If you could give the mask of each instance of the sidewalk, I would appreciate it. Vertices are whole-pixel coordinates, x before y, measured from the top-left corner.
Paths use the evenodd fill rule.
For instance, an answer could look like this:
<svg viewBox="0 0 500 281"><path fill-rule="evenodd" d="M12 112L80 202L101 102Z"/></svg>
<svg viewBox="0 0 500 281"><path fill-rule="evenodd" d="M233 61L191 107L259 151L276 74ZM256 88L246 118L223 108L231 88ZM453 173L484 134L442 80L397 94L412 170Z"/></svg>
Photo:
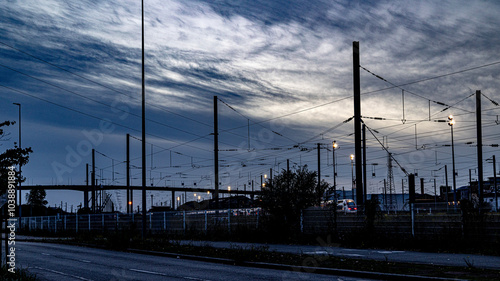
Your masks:
<svg viewBox="0 0 500 281"><path fill-rule="evenodd" d="M475 267L496 270L500 270L500 256L490 256L461 254L439 253L414 252L410 251L393 251L378 249L354 249L328 246L325 242L322 247L318 242L318 246L306 245L291 245L229 242L198 241L184 240L180 240L180 244L190 244L194 246L211 246L217 248L221 248L240 247L244 248L259 247L268 247L269 251L297 254L327 255L341 257L384 261L410 263L451 266L468 267L467 263Z"/></svg>

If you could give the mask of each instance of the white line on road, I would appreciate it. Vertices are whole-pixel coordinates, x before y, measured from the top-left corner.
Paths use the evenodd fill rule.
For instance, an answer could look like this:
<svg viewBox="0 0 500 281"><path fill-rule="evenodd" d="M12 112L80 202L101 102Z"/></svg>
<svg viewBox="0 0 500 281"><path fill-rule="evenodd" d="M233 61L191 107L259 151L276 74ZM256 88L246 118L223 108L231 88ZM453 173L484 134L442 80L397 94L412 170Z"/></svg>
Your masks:
<svg viewBox="0 0 500 281"><path fill-rule="evenodd" d="M58 274L65 276L67 276L81 280L90 281L92 281L93 280L82 277L74 275L68 274L62 272L49 269L36 266L33 267L33 268L50 272Z"/></svg>
<svg viewBox="0 0 500 281"><path fill-rule="evenodd" d="M78 260L85 263L91 263L91 261L85 260Z"/></svg>
<svg viewBox="0 0 500 281"><path fill-rule="evenodd" d="M128 270L140 273L151 274L155 275L166 276L171 277L171 276L160 272L156 272L144 270L138 269L130 269ZM195 277L180 277L182 278L190 280L206 281L210 281L211 280L197 278Z"/></svg>
<svg viewBox="0 0 500 281"><path fill-rule="evenodd" d="M40 253L43 255L50 256L50 254L46 253Z"/></svg>
<svg viewBox="0 0 500 281"><path fill-rule="evenodd" d="M137 269L128 269L131 271L142 273L151 274L165 276L169 276L163 273L150 271L149 271Z"/></svg>

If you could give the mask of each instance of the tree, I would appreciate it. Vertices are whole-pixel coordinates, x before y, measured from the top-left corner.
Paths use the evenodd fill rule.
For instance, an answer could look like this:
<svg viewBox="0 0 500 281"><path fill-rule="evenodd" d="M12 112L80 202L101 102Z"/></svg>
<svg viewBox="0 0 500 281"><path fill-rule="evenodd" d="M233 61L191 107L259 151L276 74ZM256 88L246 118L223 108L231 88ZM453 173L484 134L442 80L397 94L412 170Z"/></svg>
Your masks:
<svg viewBox="0 0 500 281"><path fill-rule="evenodd" d="M307 170L307 166L297 168L295 171L290 171L284 170L271 181L266 182L264 187L262 187L262 192L260 197L262 208L273 216L273 221L278 222L282 222L287 227L292 226L298 222L301 210L313 206L319 206L323 194L328 187L327 183L323 181L318 185L316 172Z"/></svg>
<svg viewBox="0 0 500 281"><path fill-rule="evenodd" d="M6 150L0 154L0 195L5 193L7 191L8 181L8 175L9 167L17 165L26 165L29 161L29 154L33 152L31 147L25 148L19 148L16 144L13 148L6 149ZM0 141L6 141L9 134L5 133L2 127L12 125L16 122L6 121L0 124ZM17 182L22 182L26 181L24 177L20 178L19 172L17 170Z"/></svg>
<svg viewBox="0 0 500 281"><path fill-rule="evenodd" d="M28 205L37 206L45 206L48 202L49 201L45 200L46 195L46 191L42 188L36 187L32 189L31 189L30 193L26 195L26 198Z"/></svg>

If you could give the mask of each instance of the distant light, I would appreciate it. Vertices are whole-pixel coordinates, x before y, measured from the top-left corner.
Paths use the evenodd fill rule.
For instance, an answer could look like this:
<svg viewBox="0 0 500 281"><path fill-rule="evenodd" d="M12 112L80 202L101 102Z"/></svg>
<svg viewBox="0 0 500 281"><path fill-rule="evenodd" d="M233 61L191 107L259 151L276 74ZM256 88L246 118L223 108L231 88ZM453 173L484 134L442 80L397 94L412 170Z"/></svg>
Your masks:
<svg viewBox="0 0 500 281"><path fill-rule="evenodd" d="M232 190L231 189L230 185L229 187L228 185L228 191Z"/></svg>
<svg viewBox="0 0 500 281"><path fill-rule="evenodd" d="M177 201L180 201L180 197L177 197Z"/></svg>
<svg viewBox="0 0 500 281"><path fill-rule="evenodd" d="M335 142L334 140L332 145L335 150L338 146L338 143L337 145L336 140Z"/></svg>
<svg viewBox="0 0 500 281"><path fill-rule="evenodd" d="M267 179L267 174L266 175L265 173L264 178Z"/></svg>
<svg viewBox="0 0 500 281"><path fill-rule="evenodd" d="M210 191L207 191L207 194L210 194Z"/></svg>
<svg viewBox="0 0 500 281"><path fill-rule="evenodd" d="M351 160L354 160L354 154L351 154L350 157Z"/></svg>
<svg viewBox="0 0 500 281"><path fill-rule="evenodd" d="M132 205L132 201L129 201L128 204L131 205Z"/></svg>
<svg viewBox="0 0 500 281"><path fill-rule="evenodd" d="M198 196L196 195L198 194L194 193L194 197Z"/></svg>

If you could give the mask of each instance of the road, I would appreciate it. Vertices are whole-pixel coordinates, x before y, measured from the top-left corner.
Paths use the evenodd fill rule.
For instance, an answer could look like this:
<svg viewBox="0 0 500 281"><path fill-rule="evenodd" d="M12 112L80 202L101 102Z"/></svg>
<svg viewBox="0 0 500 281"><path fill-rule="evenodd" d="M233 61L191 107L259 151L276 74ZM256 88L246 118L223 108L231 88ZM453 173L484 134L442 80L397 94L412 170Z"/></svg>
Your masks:
<svg viewBox="0 0 500 281"><path fill-rule="evenodd" d="M44 243L16 241L16 267L28 268L29 272L36 274L42 280L146 280L235 280L336 280L340 281L363 280L370 280L360 278L325 275L310 273L277 270L236 266L197 261L145 255L66 245Z"/></svg>

